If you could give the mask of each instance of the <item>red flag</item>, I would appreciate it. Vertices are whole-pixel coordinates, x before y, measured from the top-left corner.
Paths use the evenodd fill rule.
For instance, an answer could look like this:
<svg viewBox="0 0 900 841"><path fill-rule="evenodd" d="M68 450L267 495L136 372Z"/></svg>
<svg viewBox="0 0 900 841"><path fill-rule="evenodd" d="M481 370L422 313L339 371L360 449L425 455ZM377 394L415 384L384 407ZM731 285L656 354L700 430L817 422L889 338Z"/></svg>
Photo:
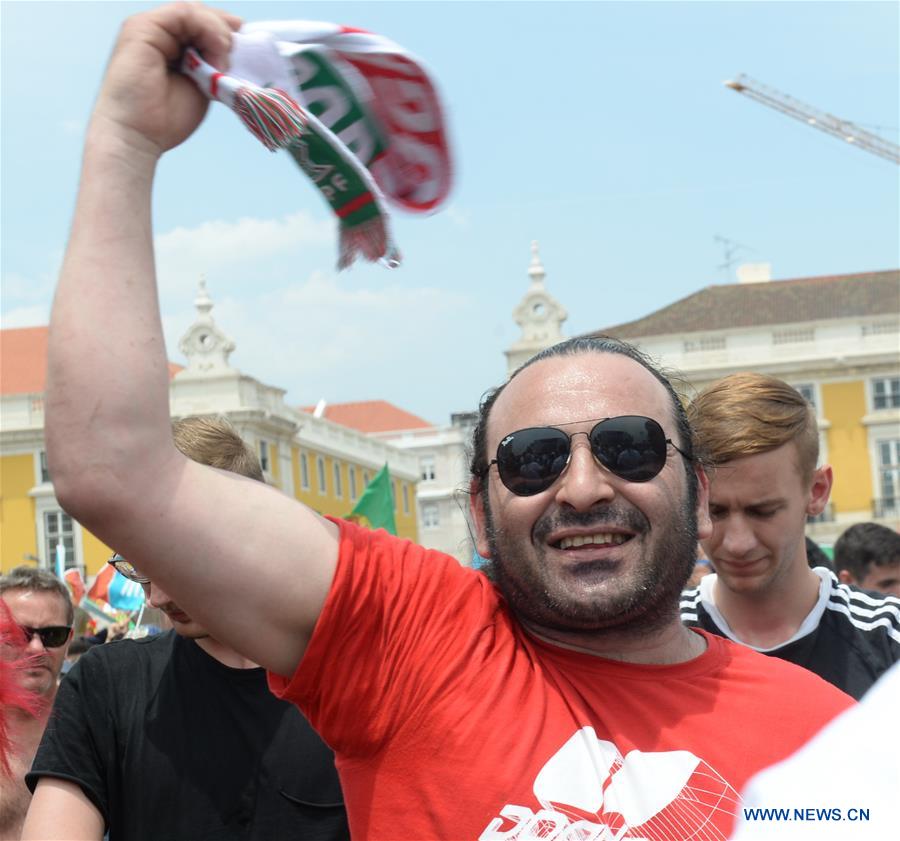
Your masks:
<svg viewBox="0 0 900 841"><path fill-rule="evenodd" d="M98 573L93 584L88 592L88 597L95 602L108 602L108 589L116 571L111 565L106 564L102 570Z"/></svg>
<svg viewBox="0 0 900 841"><path fill-rule="evenodd" d="M73 603L79 605L85 593L85 584L78 568L71 568L65 572L65 580L69 588Z"/></svg>

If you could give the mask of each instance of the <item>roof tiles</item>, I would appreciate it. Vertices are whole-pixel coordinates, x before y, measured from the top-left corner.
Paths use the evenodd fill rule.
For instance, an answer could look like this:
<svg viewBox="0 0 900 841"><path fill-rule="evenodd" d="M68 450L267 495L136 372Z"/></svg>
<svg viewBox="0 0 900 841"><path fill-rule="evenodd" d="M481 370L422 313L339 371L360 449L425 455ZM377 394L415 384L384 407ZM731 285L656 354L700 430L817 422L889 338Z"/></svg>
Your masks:
<svg viewBox="0 0 900 841"><path fill-rule="evenodd" d="M815 321L827 319L896 314L900 313L900 269L877 272L826 276L756 283L719 285L710 286L634 321L602 328L586 335L610 334L625 339L653 336Z"/></svg>
<svg viewBox="0 0 900 841"><path fill-rule="evenodd" d="M48 326L13 328L0 330L0 394L6 395L21 394L39 394L44 392L46 383ZM183 367L170 362L169 367L170 380Z"/></svg>
<svg viewBox="0 0 900 841"><path fill-rule="evenodd" d="M329 420L365 433L374 433L414 429L431 428L433 424L384 400L370 400L326 405L324 416ZM313 413L316 407L309 406L300 408L304 412Z"/></svg>

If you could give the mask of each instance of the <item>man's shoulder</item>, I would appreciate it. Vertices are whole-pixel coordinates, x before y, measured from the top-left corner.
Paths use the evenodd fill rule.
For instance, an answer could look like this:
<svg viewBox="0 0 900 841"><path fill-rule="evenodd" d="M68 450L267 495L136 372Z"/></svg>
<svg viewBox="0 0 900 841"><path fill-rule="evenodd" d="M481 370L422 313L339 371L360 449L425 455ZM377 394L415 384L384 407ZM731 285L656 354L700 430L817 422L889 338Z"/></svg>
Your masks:
<svg viewBox="0 0 900 841"><path fill-rule="evenodd" d="M99 671L140 668L150 663L165 660L171 655L178 638L173 630L162 633L137 639L124 639L93 646L79 658L69 674L85 672L89 673Z"/></svg>
<svg viewBox="0 0 900 841"><path fill-rule="evenodd" d="M382 529L372 530L351 522L329 517L341 529L341 546L337 569L329 599L342 590L355 590L363 581L365 586L373 588L370 592L387 592L392 588L409 592L416 591L419 603L450 607L454 612L456 602L468 603L471 592L476 591L495 601L499 600L497 588L485 570L477 570L462 564L454 557L442 551L428 548L407 539L390 534Z"/></svg>
<svg viewBox="0 0 900 841"><path fill-rule="evenodd" d="M863 641L874 642L878 641L885 642L900 653L900 598L863 590L851 585L840 583L836 578L832 577L829 593L821 621L821 625L839 628L844 636L851 635Z"/></svg>
<svg viewBox="0 0 900 841"><path fill-rule="evenodd" d="M791 692L809 692L839 698L848 698L845 693L812 671L783 658L766 653L762 653L749 646L723 637L719 642L729 651L731 675L744 679L751 676L762 685L767 685L772 688L779 694Z"/></svg>

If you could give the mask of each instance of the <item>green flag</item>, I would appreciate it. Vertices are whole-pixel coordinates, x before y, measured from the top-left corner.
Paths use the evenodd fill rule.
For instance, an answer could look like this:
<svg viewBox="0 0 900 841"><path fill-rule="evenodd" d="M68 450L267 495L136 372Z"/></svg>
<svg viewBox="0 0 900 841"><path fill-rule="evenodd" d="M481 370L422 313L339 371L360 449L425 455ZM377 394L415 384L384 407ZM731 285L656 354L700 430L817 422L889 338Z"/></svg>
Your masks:
<svg viewBox="0 0 900 841"><path fill-rule="evenodd" d="M350 519L368 526L373 529L383 528L390 533L396 536L397 532L394 515L394 504L391 489L391 481L387 463L369 483L351 512Z"/></svg>

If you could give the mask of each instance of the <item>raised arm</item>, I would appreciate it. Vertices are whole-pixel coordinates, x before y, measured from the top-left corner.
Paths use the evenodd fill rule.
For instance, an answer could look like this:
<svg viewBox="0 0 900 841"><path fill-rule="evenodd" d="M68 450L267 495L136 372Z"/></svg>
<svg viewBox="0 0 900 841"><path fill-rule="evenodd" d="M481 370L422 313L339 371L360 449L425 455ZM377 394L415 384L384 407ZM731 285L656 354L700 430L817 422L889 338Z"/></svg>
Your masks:
<svg viewBox="0 0 900 841"><path fill-rule="evenodd" d="M192 82L169 69L187 44L194 44L211 64L223 69L238 18L201 5L185 3L161 7L127 20L113 52L88 130L75 215L51 317L46 415L47 451L56 494L62 506L90 530L145 571L217 638L271 670L290 675L299 661L330 584L337 555L337 528L294 500L262 484L192 462L176 450L170 432L167 361L157 298L151 224L151 194L155 168L163 153L188 138L202 120L207 103Z"/></svg>

